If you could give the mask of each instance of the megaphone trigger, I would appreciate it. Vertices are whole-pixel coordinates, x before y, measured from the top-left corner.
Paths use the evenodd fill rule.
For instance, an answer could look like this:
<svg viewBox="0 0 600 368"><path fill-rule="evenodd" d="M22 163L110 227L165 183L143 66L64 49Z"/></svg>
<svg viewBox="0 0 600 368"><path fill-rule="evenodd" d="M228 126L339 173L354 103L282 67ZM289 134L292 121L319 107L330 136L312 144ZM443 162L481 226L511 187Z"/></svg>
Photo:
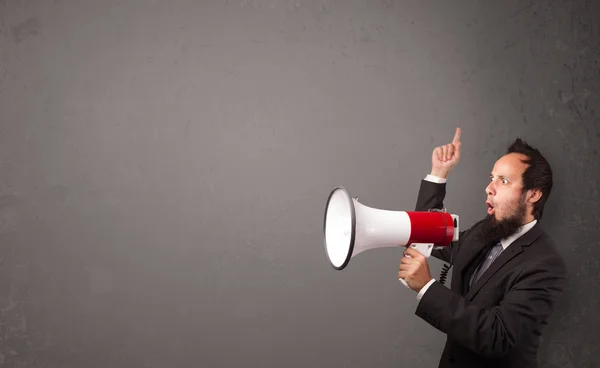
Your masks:
<svg viewBox="0 0 600 368"><path fill-rule="evenodd" d="M410 247L415 249L425 256L427 258L429 258L433 249L434 245L433 243L425 244L426 243L422 243L416 244L414 243L410 245Z"/></svg>

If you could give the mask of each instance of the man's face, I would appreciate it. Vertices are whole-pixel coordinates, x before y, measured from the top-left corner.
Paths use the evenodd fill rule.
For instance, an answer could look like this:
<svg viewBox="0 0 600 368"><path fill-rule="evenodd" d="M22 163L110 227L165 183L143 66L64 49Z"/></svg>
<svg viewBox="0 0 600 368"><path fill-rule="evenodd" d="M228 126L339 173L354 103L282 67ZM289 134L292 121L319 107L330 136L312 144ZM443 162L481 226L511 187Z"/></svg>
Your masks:
<svg viewBox="0 0 600 368"><path fill-rule="evenodd" d="M526 193L522 192L523 185L521 177L527 166L519 160L525 156L518 154L510 154L502 157L497 161L490 176L490 182L486 188L487 199L486 203L488 207L487 217L484 226L485 241L496 241L514 234L523 224L532 220L531 207L526 201Z"/></svg>
<svg viewBox="0 0 600 368"><path fill-rule="evenodd" d="M522 179L522 175L527 167L526 163L521 162L523 155L513 153L504 156L499 159L494 166L490 176L490 181L488 185L485 189L487 196L486 203L488 207L488 215L493 216L495 220L500 221L507 220L516 216L526 216L529 211L529 209L525 202L525 196L522 192L523 184Z"/></svg>

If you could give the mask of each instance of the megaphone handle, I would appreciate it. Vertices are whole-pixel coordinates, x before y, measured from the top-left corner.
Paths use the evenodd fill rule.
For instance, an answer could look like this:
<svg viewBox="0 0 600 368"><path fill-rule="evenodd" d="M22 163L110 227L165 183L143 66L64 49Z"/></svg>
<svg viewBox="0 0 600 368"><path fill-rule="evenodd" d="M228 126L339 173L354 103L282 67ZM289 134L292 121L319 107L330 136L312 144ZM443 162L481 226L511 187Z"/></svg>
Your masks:
<svg viewBox="0 0 600 368"><path fill-rule="evenodd" d="M399 277L399 281L401 281L408 289L409 287L407 283L404 279L400 278Z"/></svg>
<svg viewBox="0 0 600 368"><path fill-rule="evenodd" d="M409 246L416 249L427 258L430 256L433 245L434 244L412 244ZM407 283L404 279L399 278L400 282L401 281L408 289L409 287ZM410 257L410 255L405 255L405 257Z"/></svg>
<svg viewBox="0 0 600 368"><path fill-rule="evenodd" d="M399 278L399 282L400 280L404 285L405 286L408 288L410 288L405 280L401 278ZM410 255L404 255L404 257L410 257Z"/></svg>

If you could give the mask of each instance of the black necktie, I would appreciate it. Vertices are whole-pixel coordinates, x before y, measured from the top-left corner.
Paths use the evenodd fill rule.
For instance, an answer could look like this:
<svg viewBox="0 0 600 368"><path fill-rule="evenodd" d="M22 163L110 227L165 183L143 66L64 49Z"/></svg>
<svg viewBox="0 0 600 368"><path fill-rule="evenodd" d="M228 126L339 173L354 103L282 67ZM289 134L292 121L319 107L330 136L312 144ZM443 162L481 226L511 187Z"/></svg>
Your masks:
<svg viewBox="0 0 600 368"><path fill-rule="evenodd" d="M493 262L502 252L504 250L501 242L498 242L488 251L486 256L473 273L470 279L469 284L469 288L473 287L472 286L481 276L489 267Z"/></svg>

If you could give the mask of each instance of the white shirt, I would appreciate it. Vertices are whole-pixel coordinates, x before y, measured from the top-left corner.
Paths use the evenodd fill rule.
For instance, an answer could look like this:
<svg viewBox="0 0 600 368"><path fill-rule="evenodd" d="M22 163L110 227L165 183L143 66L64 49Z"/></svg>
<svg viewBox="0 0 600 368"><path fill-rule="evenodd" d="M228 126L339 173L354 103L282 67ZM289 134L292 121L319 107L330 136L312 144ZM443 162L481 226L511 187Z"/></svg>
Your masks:
<svg viewBox="0 0 600 368"><path fill-rule="evenodd" d="M504 239L500 240L505 251L509 245L532 228L537 222L537 220L533 220L533 221L529 223L524 225L514 234ZM417 296L417 300L420 300L431 284L437 280L432 279L421 289ZM446 179L438 177L431 175L427 175L425 180L437 183L445 183Z"/></svg>

